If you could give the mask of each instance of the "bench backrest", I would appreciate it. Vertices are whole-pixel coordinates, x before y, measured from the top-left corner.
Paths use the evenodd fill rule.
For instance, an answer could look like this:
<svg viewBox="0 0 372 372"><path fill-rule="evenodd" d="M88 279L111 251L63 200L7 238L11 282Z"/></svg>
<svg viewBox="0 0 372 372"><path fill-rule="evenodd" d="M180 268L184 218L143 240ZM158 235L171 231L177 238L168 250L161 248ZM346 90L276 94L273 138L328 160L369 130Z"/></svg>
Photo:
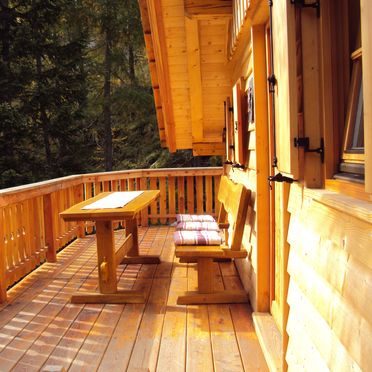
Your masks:
<svg viewBox="0 0 372 372"><path fill-rule="evenodd" d="M233 222L231 234L231 250L238 250L241 248L241 244L250 196L250 191L243 184L236 184L226 176L222 176L221 178L218 195L218 199L221 204L218 218L218 222L221 223L227 222L227 216L230 215Z"/></svg>

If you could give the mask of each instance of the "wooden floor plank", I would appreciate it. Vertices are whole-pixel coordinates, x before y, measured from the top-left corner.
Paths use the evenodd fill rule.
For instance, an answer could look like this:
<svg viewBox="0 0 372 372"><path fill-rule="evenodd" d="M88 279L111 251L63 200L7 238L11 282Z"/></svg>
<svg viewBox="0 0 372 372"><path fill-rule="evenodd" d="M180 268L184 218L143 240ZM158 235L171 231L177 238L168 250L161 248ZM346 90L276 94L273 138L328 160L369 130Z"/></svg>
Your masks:
<svg viewBox="0 0 372 372"><path fill-rule="evenodd" d="M105 371L126 370L128 366L130 358L145 308L145 304L127 304L124 309L109 343L99 367L99 371ZM147 298L151 288L156 269L156 265L142 265L138 273L133 289L144 290ZM145 239L142 241L141 246L150 246L154 244L156 240L158 230L153 229L149 229ZM159 243L160 253L154 253L149 248L149 254L160 254L162 249L160 244L164 244L165 240L158 239L157 245Z"/></svg>
<svg viewBox="0 0 372 372"><path fill-rule="evenodd" d="M30 307L25 307L22 311L21 316L24 312L30 319L25 321L22 329L17 329L18 333L14 335L13 339L5 347L0 354L0 363L4 370L10 370L23 356L27 352L33 347L34 343L48 328L50 324L54 323L55 319L69 301L72 293L81 286L82 282L77 280L56 279L38 296L33 301L36 306L30 310ZM93 271L95 258L93 253L83 267L90 272ZM35 364L39 361L35 358Z"/></svg>
<svg viewBox="0 0 372 372"><path fill-rule="evenodd" d="M210 333L208 309L207 305L189 305L187 308L187 346L186 367L186 371L190 372L197 371L213 371L213 364ZM197 269L196 264L188 264L188 291L193 291L197 290Z"/></svg>
<svg viewBox="0 0 372 372"><path fill-rule="evenodd" d="M230 305L208 305L208 311L211 337L212 349L214 364L214 368L216 372L224 371L229 372L236 372L244 370L238 345L230 312ZM226 289L221 276L215 276L215 290L221 290Z"/></svg>
<svg viewBox="0 0 372 372"><path fill-rule="evenodd" d="M251 372L260 371L269 371L254 328L251 308L246 304L230 304L230 310L233 322L235 332L245 371ZM237 276L233 277L227 277L223 277L224 284L226 289L235 290L243 289L240 279Z"/></svg>
<svg viewBox="0 0 372 372"><path fill-rule="evenodd" d="M184 292L197 290L197 263L182 263L174 256L173 227L159 226L139 229L140 253L146 255L161 255L161 264L142 264L119 265L117 271L119 289L137 289L145 291L147 302L143 304L109 305L95 304L71 304L69 300L72 292L79 288L83 291L97 291L98 279L95 239L91 236L74 242L58 255L58 263L43 265L9 291L12 304L0 307L0 371L93 371L199 371L268 371L252 323L251 311L248 305L204 305L192 306L176 305L176 298ZM213 265L215 289L241 289L241 285L234 263L224 262ZM125 238L124 230L115 232L116 245L120 245Z"/></svg>
<svg viewBox="0 0 372 372"><path fill-rule="evenodd" d="M157 366L157 371L171 370L173 372L181 372L185 371L186 341L186 307L177 305L177 299L180 294L187 290L187 276L183 277L173 277L170 286L166 312L164 322Z"/></svg>
<svg viewBox="0 0 372 372"><path fill-rule="evenodd" d="M135 343L129 363L128 370L147 370L154 371L156 367L164 318L166 310L166 303L168 294L170 278L157 278L155 277L148 302L146 306L144 314L142 318Z"/></svg>

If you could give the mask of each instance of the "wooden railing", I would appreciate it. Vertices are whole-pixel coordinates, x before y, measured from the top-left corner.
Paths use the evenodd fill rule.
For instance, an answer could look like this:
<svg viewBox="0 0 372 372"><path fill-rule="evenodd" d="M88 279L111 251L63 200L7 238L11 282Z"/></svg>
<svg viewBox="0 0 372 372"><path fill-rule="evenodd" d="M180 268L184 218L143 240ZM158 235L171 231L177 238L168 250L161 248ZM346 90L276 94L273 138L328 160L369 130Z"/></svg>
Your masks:
<svg viewBox="0 0 372 372"><path fill-rule="evenodd" d="M215 214L218 209L217 194L222 168L179 168L171 169L137 170L100 173L72 176L52 180L8 189L0 190L0 302L6 301L6 289L34 269L38 265L46 260L53 263L56 259L56 253L72 239L94 232L94 225L86 223L65 222L59 217L59 213L71 206L98 194L103 191L115 191L160 189L160 198L138 215L138 224L145 226L152 224L165 224L174 222L176 213L204 213ZM118 220L116 227L122 226Z"/></svg>

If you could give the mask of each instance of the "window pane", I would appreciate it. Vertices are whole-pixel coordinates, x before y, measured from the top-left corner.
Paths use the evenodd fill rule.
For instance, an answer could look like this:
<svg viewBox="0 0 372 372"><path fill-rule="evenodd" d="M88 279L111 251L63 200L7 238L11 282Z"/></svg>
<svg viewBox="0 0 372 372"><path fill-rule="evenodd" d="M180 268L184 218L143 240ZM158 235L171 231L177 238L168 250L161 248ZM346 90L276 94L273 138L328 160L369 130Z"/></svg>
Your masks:
<svg viewBox="0 0 372 372"><path fill-rule="evenodd" d="M363 91L362 84L360 84L359 94L358 94L356 111L355 118L355 124L352 142L351 145L351 149L354 150L360 150L364 148L364 129L363 106Z"/></svg>

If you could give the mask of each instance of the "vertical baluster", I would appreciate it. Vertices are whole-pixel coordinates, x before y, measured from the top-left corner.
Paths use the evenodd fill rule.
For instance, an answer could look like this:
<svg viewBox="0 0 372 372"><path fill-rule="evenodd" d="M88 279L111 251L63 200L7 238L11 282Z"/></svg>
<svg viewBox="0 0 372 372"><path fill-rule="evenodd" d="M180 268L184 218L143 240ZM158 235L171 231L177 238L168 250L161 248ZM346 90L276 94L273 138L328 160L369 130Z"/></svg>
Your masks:
<svg viewBox="0 0 372 372"><path fill-rule="evenodd" d="M19 253L20 263L22 267L21 272L22 272L21 276L26 275L31 270L30 263L26 251L26 241L25 236L23 233L24 224L23 223L25 210L24 206L24 202L16 204L16 236Z"/></svg>
<svg viewBox="0 0 372 372"><path fill-rule="evenodd" d="M103 184L103 191L106 192L110 191L110 181L104 181Z"/></svg>
<svg viewBox="0 0 372 372"><path fill-rule="evenodd" d="M53 210L53 213L56 219L58 226L57 240L58 239L57 251L66 243L67 237L67 223L63 219L59 217L59 213L63 211L65 208L66 189L61 189L63 190L59 190L56 194L57 201L56 206L58 207Z"/></svg>
<svg viewBox="0 0 372 372"><path fill-rule="evenodd" d="M5 248L6 272L7 285L14 283L14 273L15 269L14 264L12 252L13 248L13 244L11 226L11 217L10 206L4 207L4 217L5 239L4 244Z"/></svg>
<svg viewBox="0 0 372 372"><path fill-rule="evenodd" d="M85 184L85 200L86 200L92 197L94 192L93 187L94 189L94 184L91 182L89 182ZM86 229L87 233L90 234L93 232L93 227L89 226L87 226Z"/></svg>
<svg viewBox="0 0 372 372"><path fill-rule="evenodd" d="M83 201L84 195L84 184L82 184L74 186L73 191L73 199L72 205L77 204ZM77 237L80 238L85 238L84 221L78 221L77 224L78 228L77 233Z"/></svg>
<svg viewBox="0 0 372 372"><path fill-rule="evenodd" d="M151 215L156 216L158 216L158 200L154 200L156 201L152 202L150 207ZM155 177L151 177L150 180L150 189L153 190L157 190L158 188L158 179ZM156 217L152 217L151 220L151 224L158 224L158 218Z"/></svg>
<svg viewBox="0 0 372 372"><path fill-rule="evenodd" d="M217 217L219 212L220 207L220 203L218 199L218 195L220 183L220 176L214 176L214 195L215 213Z"/></svg>
<svg viewBox="0 0 372 372"><path fill-rule="evenodd" d="M6 302L7 300L7 290L6 292L7 287L6 282L7 284L6 275L6 266L5 247L5 243L4 214L3 216L4 211L3 208L0 208L0 303Z"/></svg>
<svg viewBox="0 0 372 372"><path fill-rule="evenodd" d="M213 212L212 207L213 202L212 185L212 176L206 176L205 179L205 196L206 204L205 202L206 208L206 213L210 214Z"/></svg>
<svg viewBox="0 0 372 372"><path fill-rule="evenodd" d="M126 191L128 190L127 181L126 179L121 179L120 182L120 191ZM120 221L120 224L123 229L125 227L125 223L124 221Z"/></svg>
<svg viewBox="0 0 372 372"><path fill-rule="evenodd" d="M148 225L148 207L147 207L143 209L140 214L141 214L141 226L147 227ZM147 184L147 178L144 177L140 179L140 183L139 186L140 190L146 190L148 189Z"/></svg>
<svg viewBox="0 0 372 372"><path fill-rule="evenodd" d="M196 179L196 194L197 210L197 214L203 214L204 210L204 196L203 181L203 177L201 176L197 176Z"/></svg>
<svg viewBox="0 0 372 372"><path fill-rule="evenodd" d="M45 261L48 248L46 243L45 226L44 209L43 196L34 199L34 205L33 210L35 230L35 256L38 262L41 263Z"/></svg>
<svg viewBox="0 0 372 372"><path fill-rule="evenodd" d="M164 225L165 224L167 223L167 216L166 218L167 210L167 192L166 177L163 177L159 178L160 200L160 223Z"/></svg>
<svg viewBox="0 0 372 372"><path fill-rule="evenodd" d="M135 190L135 180L134 178L130 178L128 181L128 191L132 191Z"/></svg>
<svg viewBox="0 0 372 372"><path fill-rule="evenodd" d="M12 252L13 256L13 261L15 266L17 270L17 275L16 273L17 279L23 276L20 272L22 259L20 249L20 244L18 237L18 233L17 208L17 204L13 204L11 207L11 227L13 244L13 248Z"/></svg>
<svg viewBox="0 0 372 372"><path fill-rule="evenodd" d="M176 212L177 213L185 213L185 179L183 176L179 176L178 178L177 176L177 181L178 201L178 208Z"/></svg>
<svg viewBox="0 0 372 372"><path fill-rule="evenodd" d="M32 259L33 264L35 267L37 263L35 254L36 250L36 240L35 225L34 210L35 198L34 198L27 201L27 211L26 220L27 218L26 227L26 235L27 233L29 256L33 258Z"/></svg>
<svg viewBox="0 0 372 372"><path fill-rule="evenodd" d="M94 185L94 196L99 195L97 194L101 193L101 183L100 181L96 181Z"/></svg>
<svg viewBox="0 0 372 372"><path fill-rule="evenodd" d="M171 222L175 221L176 205L176 196L175 181L175 177L169 176L168 179L168 197L169 213L172 217L169 218L170 223Z"/></svg>
<svg viewBox="0 0 372 372"><path fill-rule="evenodd" d="M121 179L120 182L120 191L127 191L127 180L125 179Z"/></svg>
<svg viewBox="0 0 372 372"><path fill-rule="evenodd" d="M31 234L30 221L30 200L26 200L23 204L22 225L22 233L24 237L25 247L25 253L29 263L30 270L34 268L36 265L35 259L33 255L32 254L32 242L33 238Z"/></svg>
<svg viewBox="0 0 372 372"><path fill-rule="evenodd" d="M119 189L119 180L112 180L111 183L111 191L113 192L117 192ZM113 228L116 229L120 228L119 227L119 221L115 221L113 224Z"/></svg>
<svg viewBox="0 0 372 372"><path fill-rule="evenodd" d="M195 213L194 198L195 200L194 189L194 177L192 176L188 176L187 179L187 211L190 215L191 214Z"/></svg>
<svg viewBox="0 0 372 372"><path fill-rule="evenodd" d="M55 217L53 213L53 210L56 203L52 194L47 194L43 196L44 212L45 237L45 242L48 248L47 253L47 262L56 262L56 235L57 231L56 230Z"/></svg>

